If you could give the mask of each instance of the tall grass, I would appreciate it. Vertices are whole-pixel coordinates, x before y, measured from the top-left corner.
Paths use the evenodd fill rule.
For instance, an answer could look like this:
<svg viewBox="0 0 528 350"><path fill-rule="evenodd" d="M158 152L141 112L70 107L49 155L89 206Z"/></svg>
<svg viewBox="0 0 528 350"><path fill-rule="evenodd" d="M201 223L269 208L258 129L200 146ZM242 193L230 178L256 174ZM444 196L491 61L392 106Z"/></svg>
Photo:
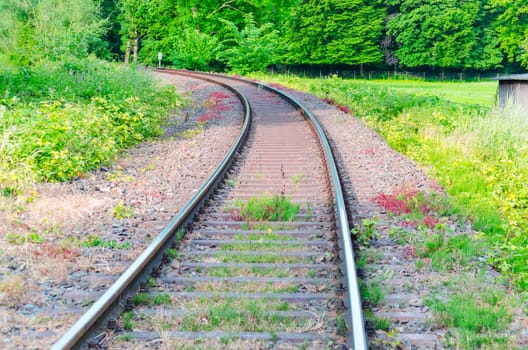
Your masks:
<svg viewBox="0 0 528 350"><path fill-rule="evenodd" d="M18 195L31 181L65 181L113 161L120 150L160 134L163 121L169 110L179 105L179 100L173 88L161 87L145 72L90 58L83 60L71 60L63 62L48 63L31 67L0 67L0 195Z"/></svg>
<svg viewBox="0 0 528 350"><path fill-rule="evenodd" d="M431 93L411 93L392 88L390 80L383 85L331 77L323 79L305 79L289 76L258 77L264 80L273 81L306 91L350 108L353 114L362 118L384 136L390 146L421 163L449 194L455 210L463 218L471 219L474 229L483 232L488 249L487 254L496 267L508 274L513 282L523 289L528 289L528 188L525 183L528 176L528 117L513 109L500 110L472 102L479 101L484 91L479 90L476 100L465 94L461 103L446 100ZM456 89L470 91L473 83L455 85ZM496 89L491 83L488 87L490 92ZM449 93L450 98L456 97L456 93ZM419 82L413 81L419 89Z"/></svg>

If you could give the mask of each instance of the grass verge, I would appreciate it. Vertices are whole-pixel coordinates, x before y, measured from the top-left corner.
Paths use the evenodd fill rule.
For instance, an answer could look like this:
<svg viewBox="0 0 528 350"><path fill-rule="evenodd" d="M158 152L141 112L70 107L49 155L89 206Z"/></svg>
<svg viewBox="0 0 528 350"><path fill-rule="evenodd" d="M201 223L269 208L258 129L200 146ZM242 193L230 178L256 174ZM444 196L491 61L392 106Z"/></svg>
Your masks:
<svg viewBox="0 0 528 350"><path fill-rule="evenodd" d="M445 199L436 193L426 194L416 191L405 190L378 196L375 201L387 210L391 219L391 227L387 230L389 238L403 246L404 258L415 262L416 269L423 274L434 273L436 278L430 281L431 294L424 302L430 308L434 316L433 322L435 327L449 328L445 341L448 347L464 349L487 348L516 348L515 334L520 329L510 329L514 314L527 313L522 294L508 293L504 285L505 279L492 277L485 262L486 250L480 234L470 235L465 229L461 222L453 221L456 217L451 212ZM360 288L364 298L374 305L383 301L383 296L376 284L375 276L367 288ZM385 327L387 322L380 322L373 316L370 318L376 327ZM379 273L376 277L383 281L389 280Z"/></svg>
<svg viewBox="0 0 528 350"><path fill-rule="evenodd" d="M162 124L170 109L179 107L180 101L172 87L161 87L147 73L140 70L107 63L94 59L86 59L44 64L40 66L12 68L2 67L0 71L0 195L15 196L21 193L27 185L35 181L64 181L77 177L82 177L84 173L112 162L121 150L162 133Z"/></svg>

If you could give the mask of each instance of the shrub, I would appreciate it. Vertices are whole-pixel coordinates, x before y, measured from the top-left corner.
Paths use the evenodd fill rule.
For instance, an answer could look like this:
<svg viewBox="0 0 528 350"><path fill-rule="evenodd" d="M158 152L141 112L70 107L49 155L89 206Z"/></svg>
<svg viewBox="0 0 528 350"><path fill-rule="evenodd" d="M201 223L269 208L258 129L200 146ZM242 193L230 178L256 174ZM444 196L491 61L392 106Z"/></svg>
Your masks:
<svg viewBox="0 0 528 350"><path fill-rule="evenodd" d="M161 125L169 109L174 108L180 103L173 88L161 88L146 74L138 70L128 69L93 59L75 61L68 61L27 68L0 71L0 84L5 82L3 94L4 98L0 99L0 188L3 193L15 193L24 187L24 181L64 181L111 162L120 150L162 133Z"/></svg>
<svg viewBox="0 0 528 350"><path fill-rule="evenodd" d="M228 28L231 32L231 38L222 43L225 48L218 54L218 58L226 64L230 70L240 73L246 73L256 71L262 71L266 69L268 65L274 62L276 58L276 54L278 38L278 32L272 29L272 24L265 24L260 27L257 27L253 18L249 17L246 20L246 26L241 30L233 23L225 20L221 20Z"/></svg>

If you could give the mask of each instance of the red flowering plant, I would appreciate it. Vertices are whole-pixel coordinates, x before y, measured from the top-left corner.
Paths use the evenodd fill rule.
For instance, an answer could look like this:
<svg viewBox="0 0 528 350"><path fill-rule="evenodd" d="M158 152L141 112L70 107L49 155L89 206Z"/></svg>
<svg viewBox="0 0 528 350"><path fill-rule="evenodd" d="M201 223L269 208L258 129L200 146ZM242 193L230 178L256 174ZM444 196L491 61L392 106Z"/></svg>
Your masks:
<svg viewBox="0 0 528 350"><path fill-rule="evenodd" d="M385 193L381 193L373 199L373 202L381 206L393 216L401 216L402 221L411 223L422 224L427 227L434 228L439 222L441 217L446 213L448 208L444 197L434 192L427 194L422 191L414 189L401 189L389 194Z"/></svg>
<svg viewBox="0 0 528 350"><path fill-rule="evenodd" d="M207 112L202 115L198 118L198 122L205 123L214 119L219 119L223 118L222 112L227 112L232 110L232 106L230 105L228 100L233 96L221 91L215 91L210 93L204 103L204 105L207 109Z"/></svg>

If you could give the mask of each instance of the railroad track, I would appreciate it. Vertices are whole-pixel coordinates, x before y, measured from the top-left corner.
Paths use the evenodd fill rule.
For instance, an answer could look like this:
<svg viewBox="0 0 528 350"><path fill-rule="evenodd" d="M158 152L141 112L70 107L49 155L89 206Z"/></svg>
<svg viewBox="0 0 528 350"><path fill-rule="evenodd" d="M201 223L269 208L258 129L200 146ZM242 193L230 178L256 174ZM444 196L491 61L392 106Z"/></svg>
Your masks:
<svg viewBox="0 0 528 350"><path fill-rule="evenodd" d="M246 116L242 131L220 166L182 210L120 278L55 345L53 349L86 347L119 349L138 348L272 348L283 349L298 348L367 349L345 206L338 176L329 146L320 127L313 116L292 98L271 87L258 83L226 77L164 70L170 73L188 75L220 84L236 93L245 106Z"/></svg>

